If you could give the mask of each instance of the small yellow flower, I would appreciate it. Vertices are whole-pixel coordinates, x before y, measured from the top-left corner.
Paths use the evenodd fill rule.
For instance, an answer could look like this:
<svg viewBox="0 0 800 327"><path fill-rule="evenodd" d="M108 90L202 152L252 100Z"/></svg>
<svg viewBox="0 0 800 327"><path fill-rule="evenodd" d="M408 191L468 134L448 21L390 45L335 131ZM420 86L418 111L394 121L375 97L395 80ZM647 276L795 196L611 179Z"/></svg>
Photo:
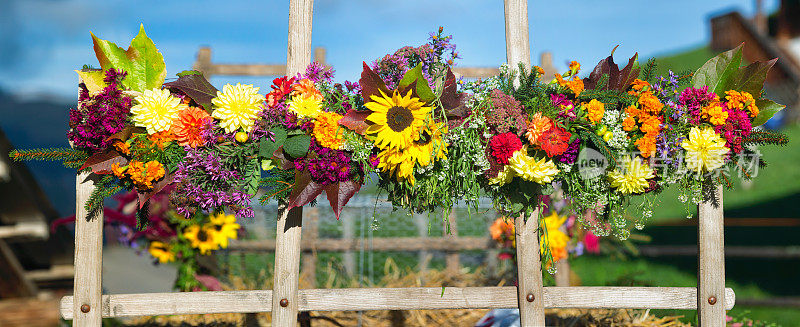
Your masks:
<svg viewBox="0 0 800 327"><path fill-rule="evenodd" d="M322 103L321 99L313 96L306 96L302 95L296 95L292 97L289 103L289 109L296 114L298 118L303 119L309 118L312 119L316 119L322 111Z"/></svg>
<svg viewBox="0 0 800 327"><path fill-rule="evenodd" d="M224 85L222 92L218 91L216 97L211 101L215 108L211 116L220 120L220 126L224 128L227 133L231 133L240 128L246 132L250 132L256 120L264 96L258 94L259 88L250 84L244 85L238 83L234 86L229 84Z"/></svg>
<svg viewBox="0 0 800 327"><path fill-rule="evenodd" d="M219 244L215 242L216 238L215 233L216 233L215 229L208 226L191 225L184 230L183 235L190 242L192 247L198 249L201 254L204 255L209 254L213 250L219 249Z"/></svg>
<svg viewBox="0 0 800 327"><path fill-rule="evenodd" d="M188 108L186 104L182 103L181 100L171 95L170 91L166 89L154 89L150 90L145 90L143 94L136 97L137 104L131 108L132 119L135 126L145 128L148 134L153 134L169 130L173 122L178 116L180 111Z"/></svg>
<svg viewBox="0 0 800 327"><path fill-rule="evenodd" d="M215 242L222 248L227 248L229 239L237 239L239 230L241 226L236 223L236 219L234 215L227 215L221 211L220 213L210 216L211 227L216 231L212 234Z"/></svg>
<svg viewBox="0 0 800 327"><path fill-rule="evenodd" d="M648 179L655 177L654 172L649 166L645 164L637 157L632 158L628 157L623 164L624 165L622 171L617 169L609 173L608 176L611 186L616 188L620 193L629 194L642 193L649 185Z"/></svg>
<svg viewBox="0 0 800 327"><path fill-rule="evenodd" d="M681 145L686 151L686 156L685 160L687 168L698 173L709 172L723 166L724 162L725 156L730 150L726 145L726 141L719 136L712 127L706 127L702 129L693 126L690 131L688 139L684 140Z"/></svg>
<svg viewBox="0 0 800 327"><path fill-rule="evenodd" d="M172 253L169 245L162 242L156 241L151 242L149 247L148 252L161 263L165 263L175 261L175 257L174 253Z"/></svg>

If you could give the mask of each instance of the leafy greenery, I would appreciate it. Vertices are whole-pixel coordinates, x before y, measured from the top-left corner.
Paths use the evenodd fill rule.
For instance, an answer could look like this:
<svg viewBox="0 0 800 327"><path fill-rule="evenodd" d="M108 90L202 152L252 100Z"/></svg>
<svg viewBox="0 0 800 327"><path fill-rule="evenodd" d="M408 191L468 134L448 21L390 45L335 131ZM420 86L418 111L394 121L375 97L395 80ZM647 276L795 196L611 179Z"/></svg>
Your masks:
<svg viewBox="0 0 800 327"><path fill-rule="evenodd" d="M161 87L166 77L166 68L163 57L152 41L146 34L143 25L141 25L138 35L133 39L128 49L124 50L112 42L101 39L92 34L95 53L100 64L103 70L114 69L122 70L128 73L122 84L129 89L140 92L147 90Z"/></svg>

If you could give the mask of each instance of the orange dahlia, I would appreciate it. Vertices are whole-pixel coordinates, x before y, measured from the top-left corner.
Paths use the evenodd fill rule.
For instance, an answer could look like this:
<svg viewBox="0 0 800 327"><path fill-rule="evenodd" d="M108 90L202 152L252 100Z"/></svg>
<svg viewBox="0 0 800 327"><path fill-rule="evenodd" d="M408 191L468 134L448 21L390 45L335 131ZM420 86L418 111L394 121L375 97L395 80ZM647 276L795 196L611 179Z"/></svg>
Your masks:
<svg viewBox="0 0 800 327"><path fill-rule="evenodd" d="M552 121L548 117L544 116L540 113L536 113L528 124L528 128L525 135L530 144L538 145L539 139L543 133L549 130L553 127Z"/></svg>
<svg viewBox="0 0 800 327"><path fill-rule="evenodd" d="M313 82L309 79L303 79L293 86L294 91L297 92L304 97L312 97L316 100L322 100L322 94L317 89Z"/></svg>
<svg viewBox="0 0 800 327"><path fill-rule="evenodd" d="M194 107L190 107L179 112L178 118L174 120L170 130L175 136L180 146L189 146L193 148L203 145L202 132L207 121L211 119L209 114L204 110Z"/></svg>

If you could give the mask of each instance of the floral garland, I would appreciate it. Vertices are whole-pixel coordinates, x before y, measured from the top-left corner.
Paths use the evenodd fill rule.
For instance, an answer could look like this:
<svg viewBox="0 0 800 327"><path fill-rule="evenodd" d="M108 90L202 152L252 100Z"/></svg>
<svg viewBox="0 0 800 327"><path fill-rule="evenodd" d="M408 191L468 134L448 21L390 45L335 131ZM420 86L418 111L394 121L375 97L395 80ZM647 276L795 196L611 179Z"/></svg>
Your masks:
<svg viewBox="0 0 800 327"><path fill-rule="evenodd" d="M699 203L717 185L732 187L732 177L752 178L754 167L764 166L755 145L787 143L785 135L756 128L784 107L762 97L764 80L775 60L741 66L741 46L711 59L694 74L653 76L654 61L640 68L635 54L621 70L609 55L584 78L579 77L582 65L572 61L567 72L544 77L541 67L501 67L501 75L469 83L457 78L450 67L459 56L449 36L432 32L429 43L418 47L406 47L364 66L358 82L333 83L333 70L314 62L301 74L276 78L266 94L252 85L225 85L220 92L198 71L179 72L178 79L165 83L166 72L163 58L142 28L127 50L93 35L94 48L101 68L78 71L82 79L78 106L70 112L69 138L74 149L14 151L12 158L61 160L67 165L104 176L86 207L96 213L104 198L124 189L137 192L139 208L145 208L152 196L170 186L169 204L188 220L228 212L240 217L252 217L251 199L260 194L261 203L274 198L289 208L310 204L324 191L337 217L350 198L372 177L395 206L417 211L449 210L458 200L475 205L479 197L490 195L498 211L512 218L535 211L543 197L560 188L573 205L575 215L597 235L629 236L631 226L642 228L644 219L652 215L654 194L670 185L677 184L687 205Z"/></svg>

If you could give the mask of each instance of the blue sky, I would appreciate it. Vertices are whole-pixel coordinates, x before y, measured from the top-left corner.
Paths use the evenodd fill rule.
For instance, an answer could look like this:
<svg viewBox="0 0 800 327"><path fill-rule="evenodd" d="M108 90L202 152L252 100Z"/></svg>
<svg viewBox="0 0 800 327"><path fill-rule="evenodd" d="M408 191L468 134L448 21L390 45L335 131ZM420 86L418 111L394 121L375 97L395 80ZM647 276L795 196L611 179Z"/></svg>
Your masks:
<svg viewBox="0 0 800 327"><path fill-rule="evenodd" d="M19 95L34 96L45 94L68 99L75 97L75 70L85 64L96 64L88 31L126 47L142 23L165 57L169 76L192 66L199 45L213 46L215 62L244 63L282 63L286 55L288 1L252 1L234 0L214 1L188 0L184 1L34 0L0 0L0 88ZM312 44L328 48L328 61L337 71L337 80L357 79L362 60L370 61L405 45L418 45L425 42L429 32L443 25L447 33L451 33L463 59L458 64L465 66L496 66L505 61L503 1L473 0L449 1L316 0ZM748 16L753 13L754 0L601 1L597 0L557 1L531 0L529 4L530 34L534 64L542 51L552 51L557 68L564 68L568 60L578 60L589 68L608 54L615 45L621 45L616 54L621 61L637 51L645 57L693 47L706 43L709 36L708 17L715 13L736 9ZM215 85L243 80L267 88L270 79L237 78L213 78ZM765 1L768 11L777 8L778 0Z"/></svg>

